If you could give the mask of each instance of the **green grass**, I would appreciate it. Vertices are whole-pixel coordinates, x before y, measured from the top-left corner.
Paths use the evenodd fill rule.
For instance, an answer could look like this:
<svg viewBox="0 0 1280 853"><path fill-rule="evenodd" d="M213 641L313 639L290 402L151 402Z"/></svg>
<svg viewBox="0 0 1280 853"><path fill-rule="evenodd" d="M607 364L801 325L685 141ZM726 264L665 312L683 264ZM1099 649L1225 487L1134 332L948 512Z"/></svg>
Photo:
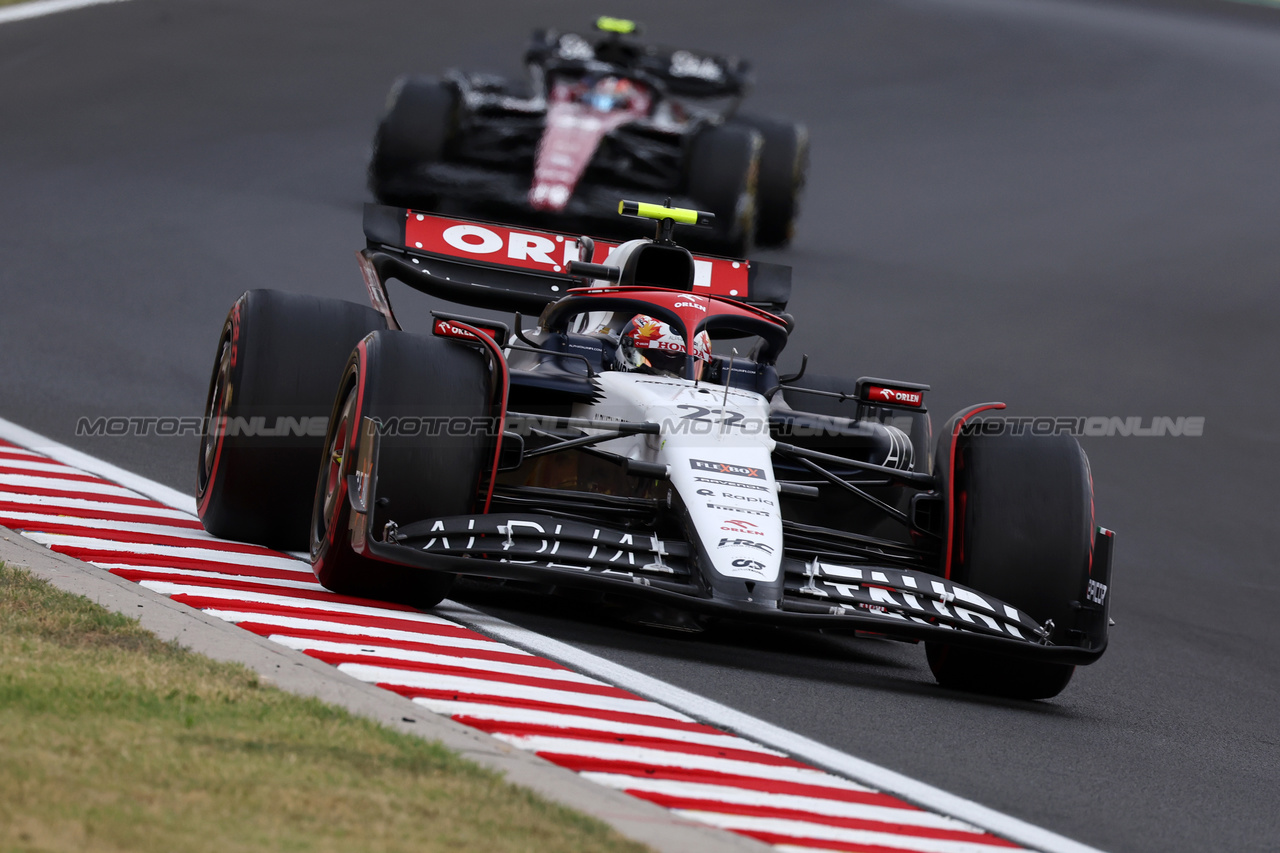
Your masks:
<svg viewBox="0 0 1280 853"><path fill-rule="evenodd" d="M434 744L382 728L339 709L262 685L247 668L219 663L159 640L131 620L0 564L0 851L357 851L639 851L645 848L621 838L601 823L535 797Z"/></svg>

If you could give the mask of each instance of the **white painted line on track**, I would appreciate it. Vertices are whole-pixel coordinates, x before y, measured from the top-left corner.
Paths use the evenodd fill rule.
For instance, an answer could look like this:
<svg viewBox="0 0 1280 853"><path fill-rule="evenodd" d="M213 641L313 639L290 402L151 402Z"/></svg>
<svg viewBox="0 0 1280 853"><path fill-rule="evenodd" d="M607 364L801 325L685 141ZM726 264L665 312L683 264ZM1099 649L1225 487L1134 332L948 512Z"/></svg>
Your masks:
<svg viewBox="0 0 1280 853"><path fill-rule="evenodd" d="M559 681L588 684L598 684L597 680L566 669L551 669L530 664L518 664L477 657L467 657L464 652L457 655L448 655L389 648L368 645L299 638L283 635L269 635L270 640L302 652L315 652L354 656L371 659L385 659L388 664L418 663L431 665L448 666L460 669L471 669L490 674L500 673L538 678L553 678Z"/></svg>
<svg viewBox="0 0 1280 853"><path fill-rule="evenodd" d="M23 503L33 507L46 507L54 514L59 514L57 510L72 510L102 513L112 513L170 519L189 522L195 519L190 513L165 507L144 506L114 502L107 498L97 500L85 498L60 497L31 495L26 493L0 490L0 502Z"/></svg>
<svg viewBox="0 0 1280 853"><path fill-rule="evenodd" d="M225 563L288 570L296 570L298 561L286 557L266 556L190 546L150 545L110 539L62 534L47 534L32 532L24 534L40 544L60 549L73 549L88 556L95 552L104 552L110 554L136 554L140 556L167 557L182 559L194 559L212 563Z"/></svg>
<svg viewBox="0 0 1280 853"><path fill-rule="evenodd" d="M536 657L525 650L500 644L487 637L476 638L456 637L441 633L414 632L316 619L302 618L269 613L258 613L219 608L203 610L207 614L234 623L251 623L277 627L283 634L290 629L297 630L323 631L328 633L366 636L390 640L486 651L499 649L506 654Z"/></svg>
<svg viewBox="0 0 1280 853"><path fill-rule="evenodd" d="M71 527L80 527L101 532L110 532L171 537L190 540L196 542L225 544L228 540L221 540L201 529L146 522L104 520L100 518L63 516L57 513L7 512L0 509L0 518L6 522L6 526L19 529L28 526L57 525Z"/></svg>
<svg viewBox="0 0 1280 853"><path fill-rule="evenodd" d="M54 441L0 417L0 438L43 454L57 461L96 475L141 494L169 507L196 515L196 505L194 497ZM68 5L64 8L74 8L93 4L91 0ZM121 2L121 0L97 0L97 2ZM28 5L39 6L44 4L37 2Z"/></svg>
<svg viewBox="0 0 1280 853"><path fill-rule="evenodd" d="M855 779L913 803L971 823L1010 840L1049 853L1097 853L1101 851L867 761L862 760L765 721L559 641L510 624L454 602L445 602L436 611L480 632L544 656L685 713L698 720L738 734L845 777Z"/></svg>
<svg viewBox="0 0 1280 853"><path fill-rule="evenodd" d="M0 10L0 24L39 17L62 12L108 3L123 2L123 0L32 0L32 2L21 3Z"/></svg>
<svg viewBox="0 0 1280 853"><path fill-rule="evenodd" d="M785 794L709 783L647 778L589 771L581 775L606 786L624 790L744 806L765 807L783 810L805 811L830 817L866 820L895 824L956 831L978 831L969 824L928 810L856 803L819 797Z"/></svg>
<svg viewBox="0 0 1280 853"><path fill-rule="evenodd" d="M460 701L422 699L419 703L441 714L500 724L534 725L566 729L599 729L600 722L598 718L508 706L501 706ZM776 755L780 753L733 735L718 732L704 733L678 728L615 722L609 724L609 734L646 738L672 740Z"/></svg>
<svg viewBox="0 0 1280 853"><path fill-rule="evenodd" d="M960 841L928 838L915 835L906 836L894 833L849 829L801 821L679 809L675 809L676 813L725 829L791 837L802 844L805 840L835 842L884 848L899 848L926 853L991 853L996 850L1009 849L1002 844L994 845L980 841Z"/></svg>
<svg viewBox="0 0 1280 853"><path fill-rule="evenodd" d="M655 706L642 700L599 694L604 688L617 688L654 700L663 711L681 719L693 718L845 777L836 778L811 769L693 755L682 755L678 764L733 774L733 768L751 766L750 775L795 777L822 788L865 792L866 785L1047 853L1100 853L1092 848L848 754L595 655L449 601L435 610L447 619L426 614L338 602L143 579L141 585L166 595L185 595L226 603L233 610L237 601L341 613L350 613L436 624L458 624L558 662L605 683L599 686L568 682L543 669L534 679L534 685L437 674L428 679L410 670L343 662L336 668L360 680L437 693L492 694L590 709L652 714ZM0 418L0 438L35 449L56 460L113 481L169 507L194 514L195 502L189 496L57 443ZM587 754L581 741L566 738L498 734L501 739L535 751L600 758L603 749L617 760L632 760L659 767L674 765L671 754L658 749L593 742ZM805 840L836 839L829 833L862 832L828 827L815 836L812 824L784 819L699 813L699 819L716 823L731 822L749 832L765 832L792 837L774 842L803 848ZM42 537L46 544L81 545L121 552L123 543L53 534ZM196 549L153 546L148 553L173 552L172 556L186 556ZM51 477L40 483L23 482L12 485L53 488ZM938 853L976 849L980 847L939 846ZM434 700L424 696L414 701L426 705ZM74 483L77 489L98 484Z"/></svg>
<svg viewBox="0 0 1280 853"><path fill-rule="evenodd" d="M285 589L299 589L317 592L325 592L324 587L314 580L314 576L309 573L305 577L300 574L298 580L274 578L264 578L252 576L153 566L142 566L130 564L94 563L105 569L195 580L200 579L225 583L243 582L251 582L257 585L279 587Z"/></svg>
<svg viewBox="0 0 1280 853"><path fill-rule="evenodd" d="M42 489L63 492L75 492L82 495L124 498L137 498L142 497L137 492L110 482L89 482L28 475L0 473L0 487Z"/></svg>

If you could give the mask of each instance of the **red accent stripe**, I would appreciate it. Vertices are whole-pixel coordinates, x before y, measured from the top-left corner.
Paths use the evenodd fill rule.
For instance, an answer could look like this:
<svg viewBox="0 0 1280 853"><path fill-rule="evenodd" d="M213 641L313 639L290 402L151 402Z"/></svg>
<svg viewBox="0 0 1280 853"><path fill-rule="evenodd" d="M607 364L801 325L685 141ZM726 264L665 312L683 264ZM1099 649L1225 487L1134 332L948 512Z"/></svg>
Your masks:
<svg viewBox="0 0 1280 853"><path fill-rule="evenodd" d="M214 490L216 481L220 475L220 461L227 430L221 428L218 433L213 462L210 468L209 479L206 483L204 493L198 497L197 513L203 518ZM235 301L224 324L224 330L230 324L231 366L235 367L242 320L241 307L246 300L247 293ZM215 403L207 409L215 417L225 417L226 413L220 401L206 401ZM218 347L216 370L220 370L223 344L222 333L220 333ZM211 377L212 392L216 387L216 378ZM227 393L224 388L223 398Z"/></svg>
<svg viewBox="0 0 1280 853"><path fill-rule="evenodd" d="M60 517L81 518L99 521L128 522L170 526L184 529L203 530L201 523L197 520L123 513L90 508L72 507L44 504L33 504L0 500L0 521L10 517L4 513L36 513ZM33 522L14 519L16 524L32 524ZM82 527L81 530L93 530L94 528Z"/></svg>
<svg viewBox="0 0 1280 853"><path fill-rule="evenodd" d="M208 586L215 586L220 583L219 579L156 571L153 570L156 560L147 566L134 569L110 568L111 573L134 582L148 580ZM255 567L215 564L220 567L209 571L217 571L230 583L238 583L235 578L272 579L292 581L313 581L313 577L308 574L279 569L262 569ZM282 589L273 585L271 589Z"/></svg>
<svg viewBox="0 0 1280 853"><path fill-rule="evenodd" d="M18 445L9 442L2 439L0 439L0 447L18 448Z"/></svg>
<svg viewBox="0 0 1280 853"><path fill-rule="evenodd" d="M588 708L565 704L514 697L462 692L450 690L435 690L379 682L378 687L397 693L409 699L419 698L470 703L574 715L599 719L604 721L663 727L675 730L716 734L724 733L703 724L643 714Z"/></svg>
<svg viewBox="0 0 1280 853"><path fill-rule="evenodd" d="M563 671L567 671L566 667L552 661L532 655L524 655L493 650L477 649L385 638L371 635L344 634L320 630L305 630L252 622L239 622L239 627L263 636L277 635L295 638L374 646L475 659L481 659Z"/></svg>
<svg viewBox="0 0 1280 853"><path fill-rule="evenodd" d="M0 474L34 477L45 479L63 480L79 482L108 483L112 485L118 485L97 476L80 472L76 469L67 467L66 472L59 471L35 470L16 468L0 464Z"/></svg>
<svg viewBox="0 0 1280 853"><path fill-rule="evenodd" d="M741 788L760 791L913 810L917 808L890 795L876 792L867 792L828 787L817 784L799 783L707 770L660 766L628 761L602 759L584 756L538 752L539 756L560 766L579 772L607 773L642 778L689 782Z"/></svg>
<svg viewBox="0 0 1280 853"><path fill-rule="evenodd" d="M694 743L673 738L615 733L605 730L557 727L553 725L498 721L455 714L453 719L491 734L505 734L515 736L537 736L541 735L587 741L595 741L634 747L699 755L770 765L809 769L809 766L786 757L749 750Z"/></svg>
<svg viewBox="0 0 1280 853"><path fill-rule="evenodd" d="M407 672L425 673L460 676L494 682L507 683L568 692L628 699L639 699L634 694L605 684L594 684L535 676L479 670L471 668L421 662L403 661L368 655L351 654L312 650L304 650L305 654L335 666L343 664L360 664Z"/></svg>
<svg viewBox="0 0 1280 853"><path fill-rule="evenodd" d="M166 568L228 573L235 567L250 575L260 569L264 572L271 570L262 567L243 565L232 562L221 562L191 557L181 557L144 553L104 550L61 544L50 545L52 550L95 564L116 564L128 566L151 567L159 565ZM298 572L297 576L305 576L305 572Z"/></svg>
<svg viewBox="0 0 1280 853"><path fill-rule="evenodd" d="M204 587L233 591L268 594L302 600L321 601L339 604L359 605L411 612L416 612L412 607L341 595L321 590L311 590L291 588L254 583L250 581L214 580L190 578L178 582L184 585ZM239 603L234 599L212 599L217 605L209 604L204 606L213 606L228 607L228 601ZM119 562L118 560L102 558L101 562ZM174 595L173 599L177 600L180 596ZM69 553L68 556L77 556Z"/></svg>
<svg viewBox="0 0 1280 853"><path fill-rule="evenodd" d="M767 832L742 829L727 830L772 845L780 845L785 844L825 850L840 851L847 853L908 853L909 849L898 846L870 845L856 842L818 839Z"/></svg>
<svg viewBox="0 0 1280 853"><path fill-rule="evenodd" d="M981 412L994 409L999 411L1007 407L1003 402L976 405L965 411L959 418L953 428L950 440L950 453L948 461L947 500L948 515L946 528L947 544L943 567L945 579L950 579L952 566L952 551L954 539L954 481L955 453L957 442L964 424L975 415Z"/></svg>
<svg viewBox="0 0 1280 853"><path fill-rule="evenodd" d="M925 838L987 844L1000 847L1017 847L1012 843L980 830L972 831L952 830L872 820L824 815L804 810L772 807L684 797L640 790L627 789L626 793L655 803L669 809L683 809L777 819L795 820L841 828L888 833Z"/></svg>
<svg viewBox="0 0 1280 853"><path fill-rule="evenodd" d="M414 621L366 614L352 614L302 606L296 607L272 603L231 600L201 596L188 593L177 593L170 599L201 610L216 609L268 615L286 616L303 619L315 619L359 626L377 627L395 630L412 631L424 634L460 637L493 642L489 638L457 625ZM388 609L416 612L410 608L388 605ZM367 602L356 600L363 605Z"/></svg>
<svg viewBox="0 0 1280 853"><path fill-rule="evenodd" d="M291 559L287 555L257 545L223 540L211 540L142 532L117 530L107 528L97 529L74 525L22 521L17 525L23 529L34 530L50 534L68 535L108 541L157 547L161 546L199 549L219 552Z"/></svg>
<svg viewBox="0 0 1280 853"><path fill-rule="evenodd" d="M41 487L15 486L0 484L0 491L17 492L28 495L41 497L79 499L106 504L115 504L166 509L170 508L149 498L108 495ZM116 485L103 481L97 481L109 485Z"/></svg>
<svg viewBox="0 0 1280 853"><path fill-rule="evenodd" d="M498 474L498 466L500 461L502 437L504 433L509 391L509 371L502 351L491 337L475 326L456 321L450 321L477 336L477 341L489 351L500 376L500 390L497 409L499 414L498 438L495 444L494 453L485 491L485 497L482 512L488 514Z"/></svg>
<svg viewBox="0 0 1280 853"><path fill-rule="evenodd" d="M294 571L253 566L230 562L221 562L197 558L175 557L131 552L117 554L111 557L93 556L90 561L101 564L109 563L127 566L136 566L142 569L161 567L165 568L242 575L248 577L258 576L267 577L276 577L271 572L282 571L287 573L280 577L308 579L306 571Z"/></svg>
<svg viewBox="0 0 1280 853"><path fill-rule="evenodd" d="M39 528L46 533L56 533L91 539L104 539L110 542L119 542L144 546L178 548L199 548L203 551L217 551L223 553L240 553L257 557L279 557L285 560L294 560L287 554L245 542L231 542L227 539L205 539L155 533L139 533L135 530L89 529L74 525L50 524Z"/></svg>

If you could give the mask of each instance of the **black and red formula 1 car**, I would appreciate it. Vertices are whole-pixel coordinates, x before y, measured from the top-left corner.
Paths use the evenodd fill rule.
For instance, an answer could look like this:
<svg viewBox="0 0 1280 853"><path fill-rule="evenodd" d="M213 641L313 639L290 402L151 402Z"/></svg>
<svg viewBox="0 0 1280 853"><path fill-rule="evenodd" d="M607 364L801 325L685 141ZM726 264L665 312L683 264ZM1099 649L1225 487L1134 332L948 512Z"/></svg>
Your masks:
<svg viewBox="0 0 1280 853"><path fill-rule="evenodd" d="M783 246L791 237L808 163L807 129L792 122L736 114L752 80L746 62L733 58L640 44L632 38L634 22L601 17L595 37L539 30L526 55L528 82L516 85L494 76L450 71L441 78L406 75L395 82L375 135L369 170L369 186L380 202L467 215L494 215L504 220L588 233L621 234L614 211L619 195L704 209L717 216L715 227L690 237L703 250L740 257L749 253L753 240L764 246Z"/></svg>
<svg viewBox="0 0 1280 853"><path fill-rule="evenodd" d="M1052 697L1065 687L1076 665L1095 661L1106 649L1112 534L1094 524L1091 477L1085 454L1070 436L992 435L965 426L1000 403L972 406L949 419L934 442L924 385L865 377L778 374L777 358L792 336L789 268L694 255L670 240L673 223L706 220L698 212L624 202L625 211L661 220L658 235L618 245L378 205L365 207L366 248L358 254L372 306L259 289L237 300L222 331L208 397L210 428L201 446L197 497L201 519L212 534L290 549L307 547L320 582L337 592L430 606L444 598L457 575L574 588L642 614L641 622L688 628L719 617L925 642L931 669L944 685L1028 698ZM436 311L426 332L402 331L386 292L391 278L441 300L514 313L512 323Z"/></svg>

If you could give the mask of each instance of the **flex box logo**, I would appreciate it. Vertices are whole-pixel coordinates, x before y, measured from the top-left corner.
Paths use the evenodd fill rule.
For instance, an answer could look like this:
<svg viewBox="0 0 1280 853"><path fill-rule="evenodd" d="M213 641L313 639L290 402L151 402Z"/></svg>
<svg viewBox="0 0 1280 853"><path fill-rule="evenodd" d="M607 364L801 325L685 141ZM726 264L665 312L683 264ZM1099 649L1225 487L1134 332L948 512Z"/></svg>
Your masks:
<svg viewBox="0 0 1280 853"><path fill-rule="evenodd" d="M871 402L878 402L904 406L921 407L923 400L923 391L909 390L880 386L869 386L866 393L866 399Z"/></svg>
<svg viewBox="0 0 1280 853"><path fill-rule="evenodd" d="M498 224L470 222L408 211L405 229L406 248L459 259L551 273L565 273L570 260L579 258L576 237L542 231L513 229ZM749 262L695 256L694 291L700 294L747 298ZM617 246L614 242L596 241L592 263L603 263Z"/></svg>
<svg viewBox="0 0 1280 853"><path fill-rule="evenodd" d="M725 463L696 459L690 459L690 466L696 470L749 478L766 479L763 469Z"/></svg>

